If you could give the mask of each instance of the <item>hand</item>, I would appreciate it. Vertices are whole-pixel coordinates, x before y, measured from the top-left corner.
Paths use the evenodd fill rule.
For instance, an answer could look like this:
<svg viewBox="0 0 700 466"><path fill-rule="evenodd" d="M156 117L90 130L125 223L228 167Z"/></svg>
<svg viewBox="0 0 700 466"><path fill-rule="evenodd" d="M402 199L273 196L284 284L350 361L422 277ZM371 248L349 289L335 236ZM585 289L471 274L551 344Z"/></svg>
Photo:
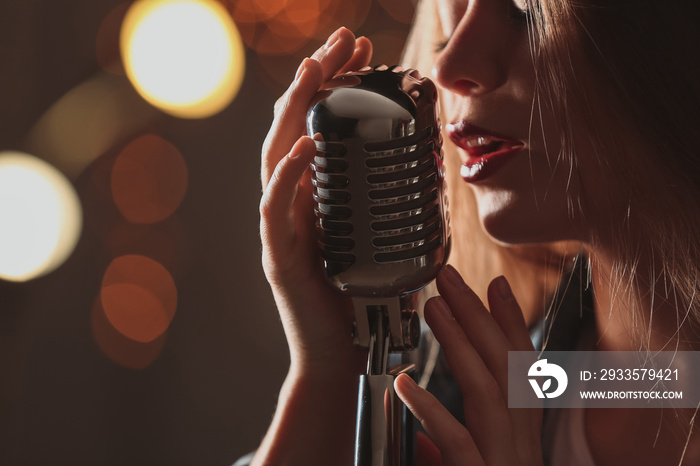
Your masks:
<svg viewBox="0 0 700 466"><path fill-rule="evenodd" d="M493 280L488 290L489 312L476 295L463 281L454 268L447 266L438 275L437 282L441 297L432 298L426 305L425 318L442 347L449 365L463 395L466 428L455 419L431 394L419 387L406 375L399 376L395 383L397 393L421 423L439 451L428 463L432 465L452 465L529 466L542 464L541 441L542 409L507 409L507 351L534 351L520 308L503 276Z"/></svg>
<svg viewBox="0 0 700 466"><path fill-rule="evenodd" d="M312 367L314 372L344 365L358 356L353 348L351 334L353 317L350 299L345 299L325 281L316 241L309 165L315 154L315 143L305 135L305 116L313 97L323 83L338 74L366 66L371 58L372 44L367 38L356 38L349 30L342 28L331 35L326 44L302 62L294 81L275 105L275 117L262 149L262 185L264 190L260 206L263 269L272 288L288 340L293 366Z"/></svg>

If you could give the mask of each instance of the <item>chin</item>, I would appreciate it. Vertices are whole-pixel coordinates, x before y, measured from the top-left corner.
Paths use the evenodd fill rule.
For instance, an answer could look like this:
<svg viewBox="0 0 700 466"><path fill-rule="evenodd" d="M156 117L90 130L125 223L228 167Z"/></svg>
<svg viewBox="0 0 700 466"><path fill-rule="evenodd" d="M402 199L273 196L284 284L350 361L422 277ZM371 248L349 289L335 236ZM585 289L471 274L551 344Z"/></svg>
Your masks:
<svg viewBox="0 0 700 466"><path fill-rule="evenodd" d="M566 214L566 208L560 209L537 208L533 201L528 203L517 200L515 196L502 194L498 196L489 196L477 195L477 202L481 224L485 231L498 243L510 245L544 243L549 243L564 240L578 240L572 220Z"/></svg>

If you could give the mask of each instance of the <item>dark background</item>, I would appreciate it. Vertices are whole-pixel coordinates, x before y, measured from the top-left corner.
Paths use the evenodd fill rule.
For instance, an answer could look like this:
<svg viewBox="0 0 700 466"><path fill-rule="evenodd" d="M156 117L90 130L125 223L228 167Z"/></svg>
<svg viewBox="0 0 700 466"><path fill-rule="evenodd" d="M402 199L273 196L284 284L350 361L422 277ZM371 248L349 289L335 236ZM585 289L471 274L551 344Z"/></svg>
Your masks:
<svg viewBox="0 0 700 466"><path fill-rule="evenodd" d="M67 174L80 194L85 221L77 249L63 266L48 275L23 283L0 281L0 464L181 465L227 465L256 447L269 423L289 359L277 313L261 269L258 230L259 150L272 118L272 106L292 78L301 58L309 55L341 23L376 41L375 64L397 62L413 9L412 1L275 0L280 9L273 19L248 15L269 0L225 1L246 42L246 72L243 86L232 104L216 115L198 120L177 119L152 108L137 95L120 68L117 45L118 27L128 3L111 0L0 0L0 150L21 150L48 160ZM127 254L139 254L156 260L167 268L177 287L177 310L167 332L149 344L131 341L116 333L98 343L97 329L104 328L99 302L102 278L112 259ZM185 159L189 176L185 198L173 215L154 224L132 224L119 213L109 193L109 174L116 157L129 142L146 133L157 134L177 147ZM309 5L326 15L311 37L278 43L266 41L271 21L284 22L285 13ZM56 103L81 95L80 104L64 109L50 134L44 122ZM99 83L101 92L88 92L92 83Z"/></svg>

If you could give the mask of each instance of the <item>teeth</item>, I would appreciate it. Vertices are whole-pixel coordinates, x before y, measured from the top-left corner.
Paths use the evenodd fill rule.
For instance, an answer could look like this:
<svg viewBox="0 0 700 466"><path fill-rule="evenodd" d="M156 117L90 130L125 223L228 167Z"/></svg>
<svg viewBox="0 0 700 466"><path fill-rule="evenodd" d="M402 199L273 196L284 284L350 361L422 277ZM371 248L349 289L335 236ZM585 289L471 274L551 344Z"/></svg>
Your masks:
<svg viewBox="0 0 700 466"><path fill-rule="evenodd" d="M468 138L465 142L467 147L473 147L486 146L494 142L494 139L486 136L480 136Z"/></svg>

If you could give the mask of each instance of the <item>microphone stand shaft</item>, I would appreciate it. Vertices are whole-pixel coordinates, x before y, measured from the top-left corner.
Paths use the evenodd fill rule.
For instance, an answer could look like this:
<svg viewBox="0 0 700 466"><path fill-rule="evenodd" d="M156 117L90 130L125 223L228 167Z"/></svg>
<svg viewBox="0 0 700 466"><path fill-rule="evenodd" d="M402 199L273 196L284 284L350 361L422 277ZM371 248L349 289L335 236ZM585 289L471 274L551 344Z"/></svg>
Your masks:
<svg viewBox="0 0 700 466"><path fill-rule="evenodd" d="M370 340L368 357L367 374L360 376L358 396L358 405L355 446L355 466L411 466L413 462L412 427L411 416L395 392L393 384L398 374L411 370L413 365L387 373L387 360L389 352L390 336L387 314L379 310L369 312L370 332Z"/></svg>

